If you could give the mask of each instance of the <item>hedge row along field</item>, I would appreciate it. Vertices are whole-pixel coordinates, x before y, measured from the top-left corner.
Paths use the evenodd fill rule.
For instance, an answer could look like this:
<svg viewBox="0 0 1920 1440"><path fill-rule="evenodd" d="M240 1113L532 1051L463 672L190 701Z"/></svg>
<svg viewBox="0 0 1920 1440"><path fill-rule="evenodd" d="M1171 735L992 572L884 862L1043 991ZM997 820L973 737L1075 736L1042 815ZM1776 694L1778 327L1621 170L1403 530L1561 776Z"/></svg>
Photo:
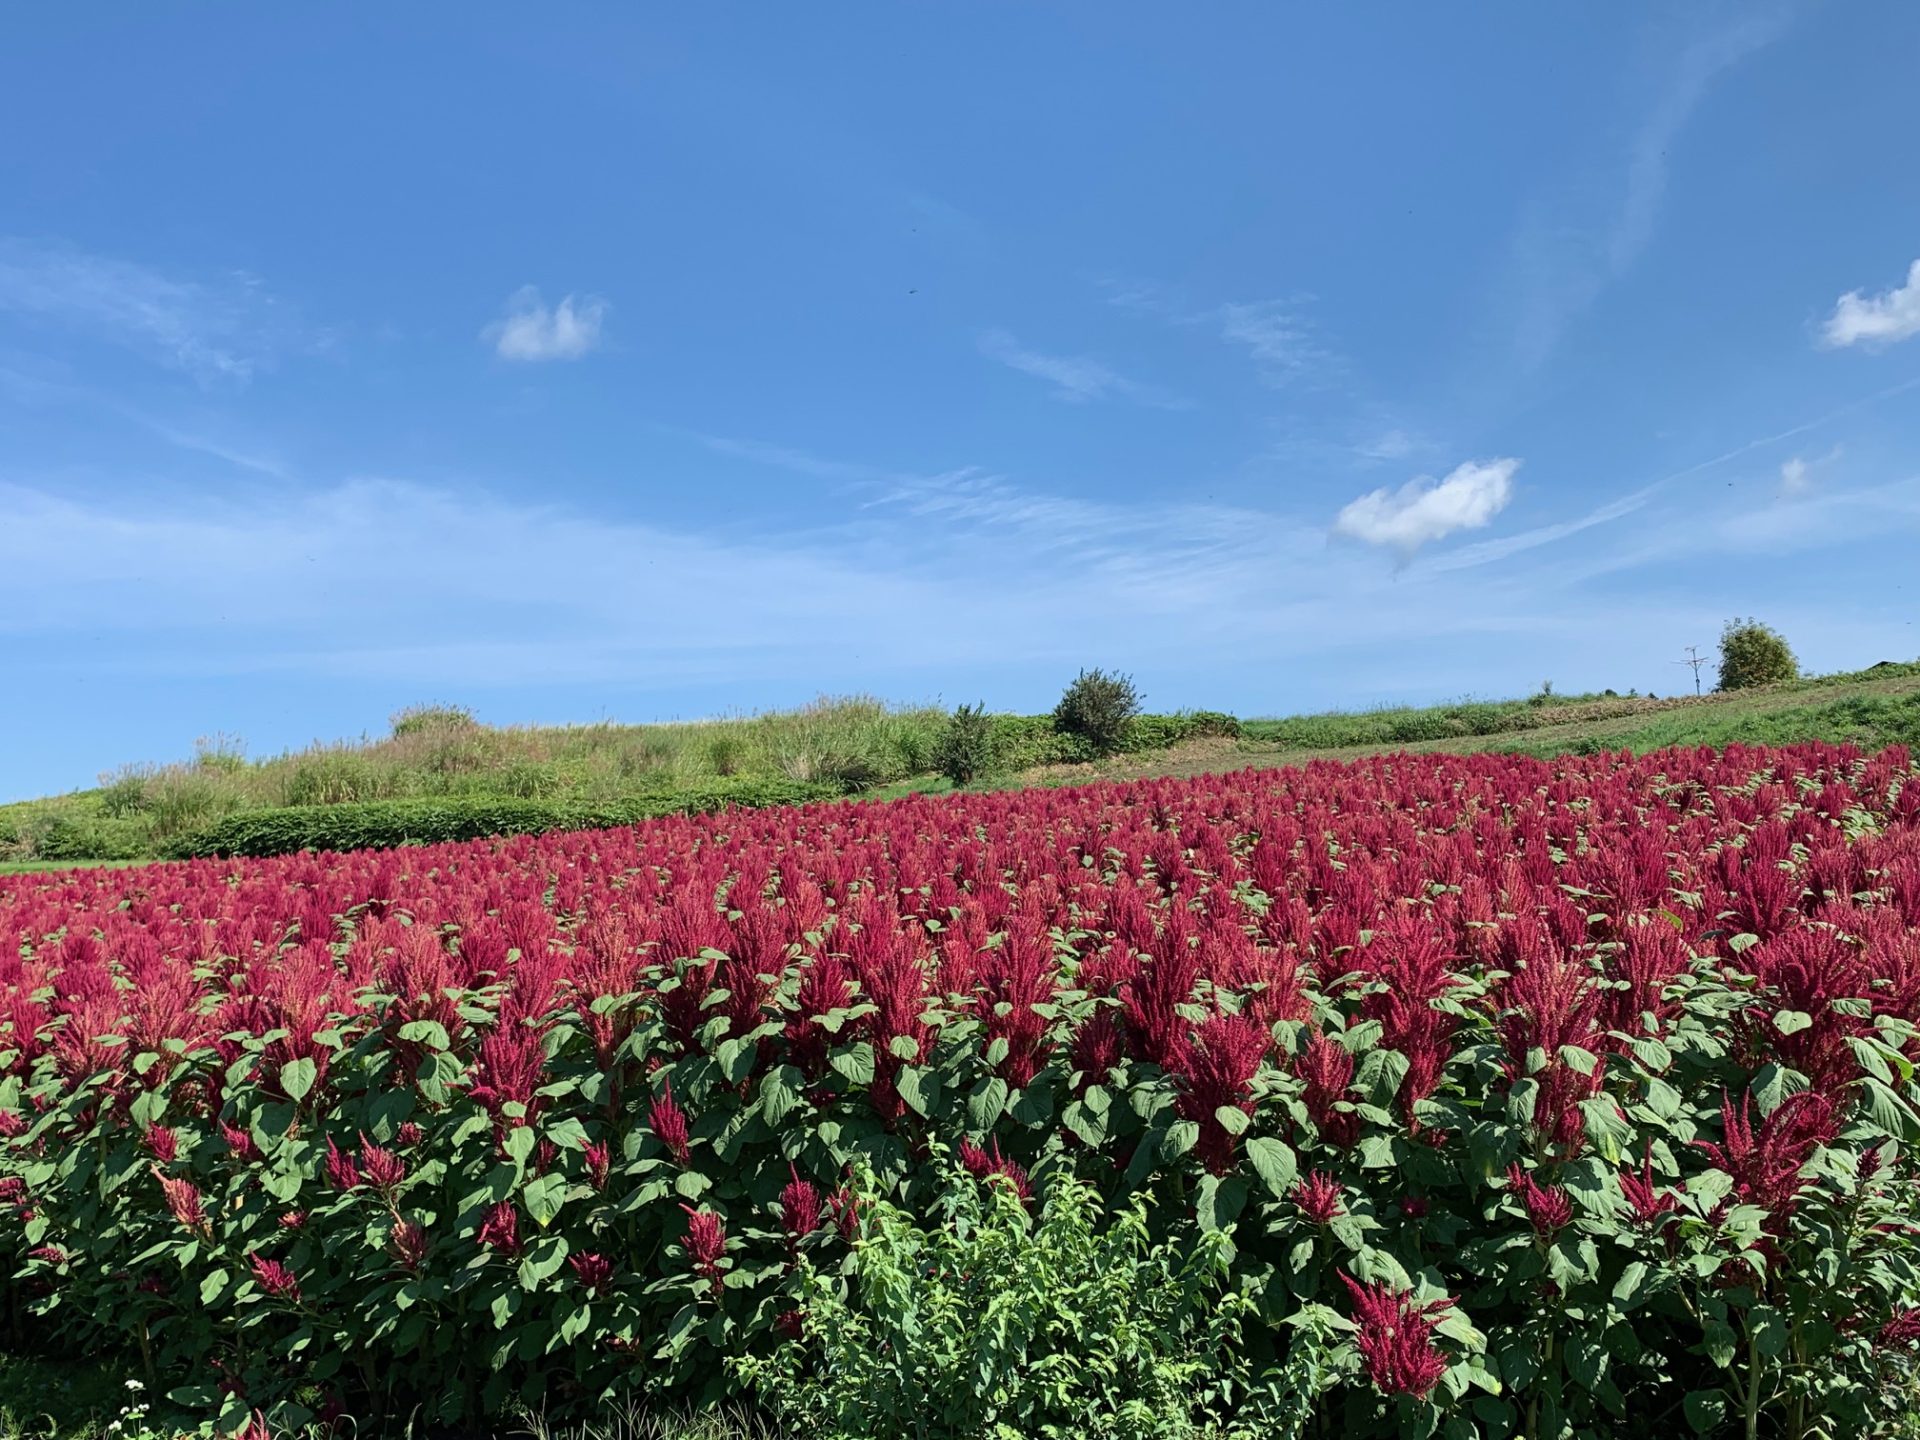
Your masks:
<svg viewBox="0 0 1920 1440"><path fill-rule="evenodd" d="M1392 758L1200 779L666 818L631 828L372 853L186 863L0 881L0 1192L14 1311L68 1348L121 1351L226 1430L336 1414L462 1421L522 1397L556 1415L611 1395L712 1396L771 1371L803 1378L822 1344L806 1300L852 1286L875 1212L935 1216L952 1186L948 1155L1039 1214L1051 1195L1089 1186L1113 1214L1140 1198L1154 1243L1222 1258L1245 1319L1231 1376L1206 1397L1225 1423L1279 1397L1297 1409L1263 1433L1506 1435L1867 1435L1906 1406L1920 1307L1914 1202L1916 1012L1920 1012L1920 788L1906 754L1817 745L1542 761L1506 756ZM1019 1433L1162 1433L1070 1411L993 1416Z"/></svg>

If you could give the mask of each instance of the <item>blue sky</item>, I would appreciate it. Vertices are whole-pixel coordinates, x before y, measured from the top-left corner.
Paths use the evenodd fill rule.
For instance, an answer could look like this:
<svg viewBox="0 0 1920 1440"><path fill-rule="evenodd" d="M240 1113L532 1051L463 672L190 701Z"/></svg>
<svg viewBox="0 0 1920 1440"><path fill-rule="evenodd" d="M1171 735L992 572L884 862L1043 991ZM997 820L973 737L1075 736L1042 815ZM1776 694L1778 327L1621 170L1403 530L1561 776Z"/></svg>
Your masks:
<svg viewBox="0 0 1920 1440"><path fill-rule="evenodd" d="M70 787L124 761L181 757L212 731L243 735L254 753L383 727L408 702L463 701L493 722L666 718L790 704L827 690L1043 710L1082 663L1131 670L1151 705L1259 712L1557 688L1681 689L1677 657L1746 612L1780 625L1814 669L1915 656L1920 522L1920 88L1911 83L1920 9L1909 5L1167 7L1096 5L34 8L13 16L1 55L0 377L0 798Z"/></svg>

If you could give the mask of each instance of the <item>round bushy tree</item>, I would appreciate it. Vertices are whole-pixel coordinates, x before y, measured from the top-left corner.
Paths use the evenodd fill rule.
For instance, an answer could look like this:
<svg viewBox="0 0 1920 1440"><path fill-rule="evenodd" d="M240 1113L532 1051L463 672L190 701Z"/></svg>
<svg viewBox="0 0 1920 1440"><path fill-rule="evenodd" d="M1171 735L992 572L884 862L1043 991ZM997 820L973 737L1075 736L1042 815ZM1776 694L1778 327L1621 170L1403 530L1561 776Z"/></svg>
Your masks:
<svg viewBox="0 0 1920 1440"><path fill-rule="evenodd" d="M1798 662L1784 637L1777 630L1757 620L1736 618L1727 623L1721 636L1718 689L1732 690L1787 681L1799 677Z"/></svg>
<svg viewBox="0 0 1920 1440"><path fill-rule="evenodd" d="M936 743L934 759L939 769L956 785L965 785L989 769L993 759L992 728L983 704L963 705L956 708Z"/></svg>
<svg viewBox="0 0 1920 1440"><path fill-rule="evenodd" d="M1096 754L1112 754L1120 748L1130 725L1140 710L1139 696L1129 676L1095 668L1082 670L1065 691L1054 712L1053 719L1057 730L1082 738Z"/></svg>

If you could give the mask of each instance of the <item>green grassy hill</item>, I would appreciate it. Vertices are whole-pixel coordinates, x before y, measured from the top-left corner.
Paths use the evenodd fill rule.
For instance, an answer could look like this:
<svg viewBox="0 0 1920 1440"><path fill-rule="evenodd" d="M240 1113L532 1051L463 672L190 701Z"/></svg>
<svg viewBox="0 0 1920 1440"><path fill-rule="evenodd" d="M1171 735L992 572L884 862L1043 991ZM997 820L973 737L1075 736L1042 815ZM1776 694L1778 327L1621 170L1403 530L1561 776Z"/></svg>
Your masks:
<svg viewBox="0 0 1920 1440"><path fill-rule="evenodd" d="M397 715L387 737L326 744L251 762L232 743L208 742L191 762L122 768L91 790L0 807L0 871L200 853L271 853L305 844L333 848L617 823L667 811L792 802L845 794L893 795L950 788L934 769L946 712L853 698L820 701L795 711L683 724L493 728L452 707L419 708ZM1213 711L1137 718L1120 755L1098 760L1044 716L993 716L994 773L981 786L1195 773L1394 750L1505 750L1542 755L1734 742L1783 743L1809 739L1920 746L1920 663L1907 663L1722 694L1661 699L1603 692L1235 721Z"/></svg>
<svg viewBox="0 0 1920 1440"><path fill-rule="evenodd" d="M648 815L740 805L786 804L922 783L934 772L936 747L949 721L945 710L855 698L824 699L797 710L693 723L489 728L458 707L420 707L394 716L390 735L326 744L252 761L232 741L204 741L195 759L172 764L122 767L91 790L0 806L0 864L17 870L53 862L128 860L208 853L274 853L292 843L338 849L489 834L628 823ZM991 718L996 770L1013 775L1037 766L1089 758L1083 744L1056 729L1049 717L1001 715ZM1136 716L1123 748L1146 752L1238 726L1230 716L1201 713Z"/></svg>
<svg viewBox="0 0 1920 1440"><path fill-rule="evenodd" d="M1901 743L1920 749L1920 662L1897 663L1748 690L1662 699L1619 695L1539 696L1517 701L1470 701L1422 708L1394 708L1243 721L1240 736L1230 741L1194 742L1153 756L1123 756L1093 765L1049 768L1040 778L1051 781L1195 774L1324 758L1348 759L1386 751L1500 751L1543 756L1625 750L1641 753L1672 746L1791 743L1816 739L1856 744L1870 750Z"/></svg>

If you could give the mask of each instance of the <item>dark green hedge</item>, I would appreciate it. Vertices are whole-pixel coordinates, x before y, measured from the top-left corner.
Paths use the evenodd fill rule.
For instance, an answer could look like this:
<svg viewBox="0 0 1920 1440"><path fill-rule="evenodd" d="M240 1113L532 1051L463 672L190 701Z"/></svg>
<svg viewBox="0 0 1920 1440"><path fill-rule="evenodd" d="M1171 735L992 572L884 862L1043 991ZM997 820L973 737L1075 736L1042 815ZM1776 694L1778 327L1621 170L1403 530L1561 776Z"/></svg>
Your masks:
<svg viewBox="0 0 1920 1440"><path fill-rule="evenodd" d="M499 835L617 827L668 814L712 812L729 806L756 807L801 803L838 797L842 790L832 785L776 779L718 779L686 788L601 802L558 802L501 798L459 798L352 803L254 810L237 814L171 844L171 858L224 857L263 857L305 850L343 851L467 840Z"/></svg>
<svg viewBox="0 0 1920 1440"><path fill-rule="evenodd" d="M1047 764L1072 764L1099 758L1081 737L1057 730L1052 717L999 714L990 717L995 768L1009 773ZM1232 715L1210 711L1192 711L1169 714L1147 714L1133 718L1120 748L1123 752L1134 753L1165 748L1187 740L1209 736L1237 736L1240 732L1239 722Z"/></svg>

